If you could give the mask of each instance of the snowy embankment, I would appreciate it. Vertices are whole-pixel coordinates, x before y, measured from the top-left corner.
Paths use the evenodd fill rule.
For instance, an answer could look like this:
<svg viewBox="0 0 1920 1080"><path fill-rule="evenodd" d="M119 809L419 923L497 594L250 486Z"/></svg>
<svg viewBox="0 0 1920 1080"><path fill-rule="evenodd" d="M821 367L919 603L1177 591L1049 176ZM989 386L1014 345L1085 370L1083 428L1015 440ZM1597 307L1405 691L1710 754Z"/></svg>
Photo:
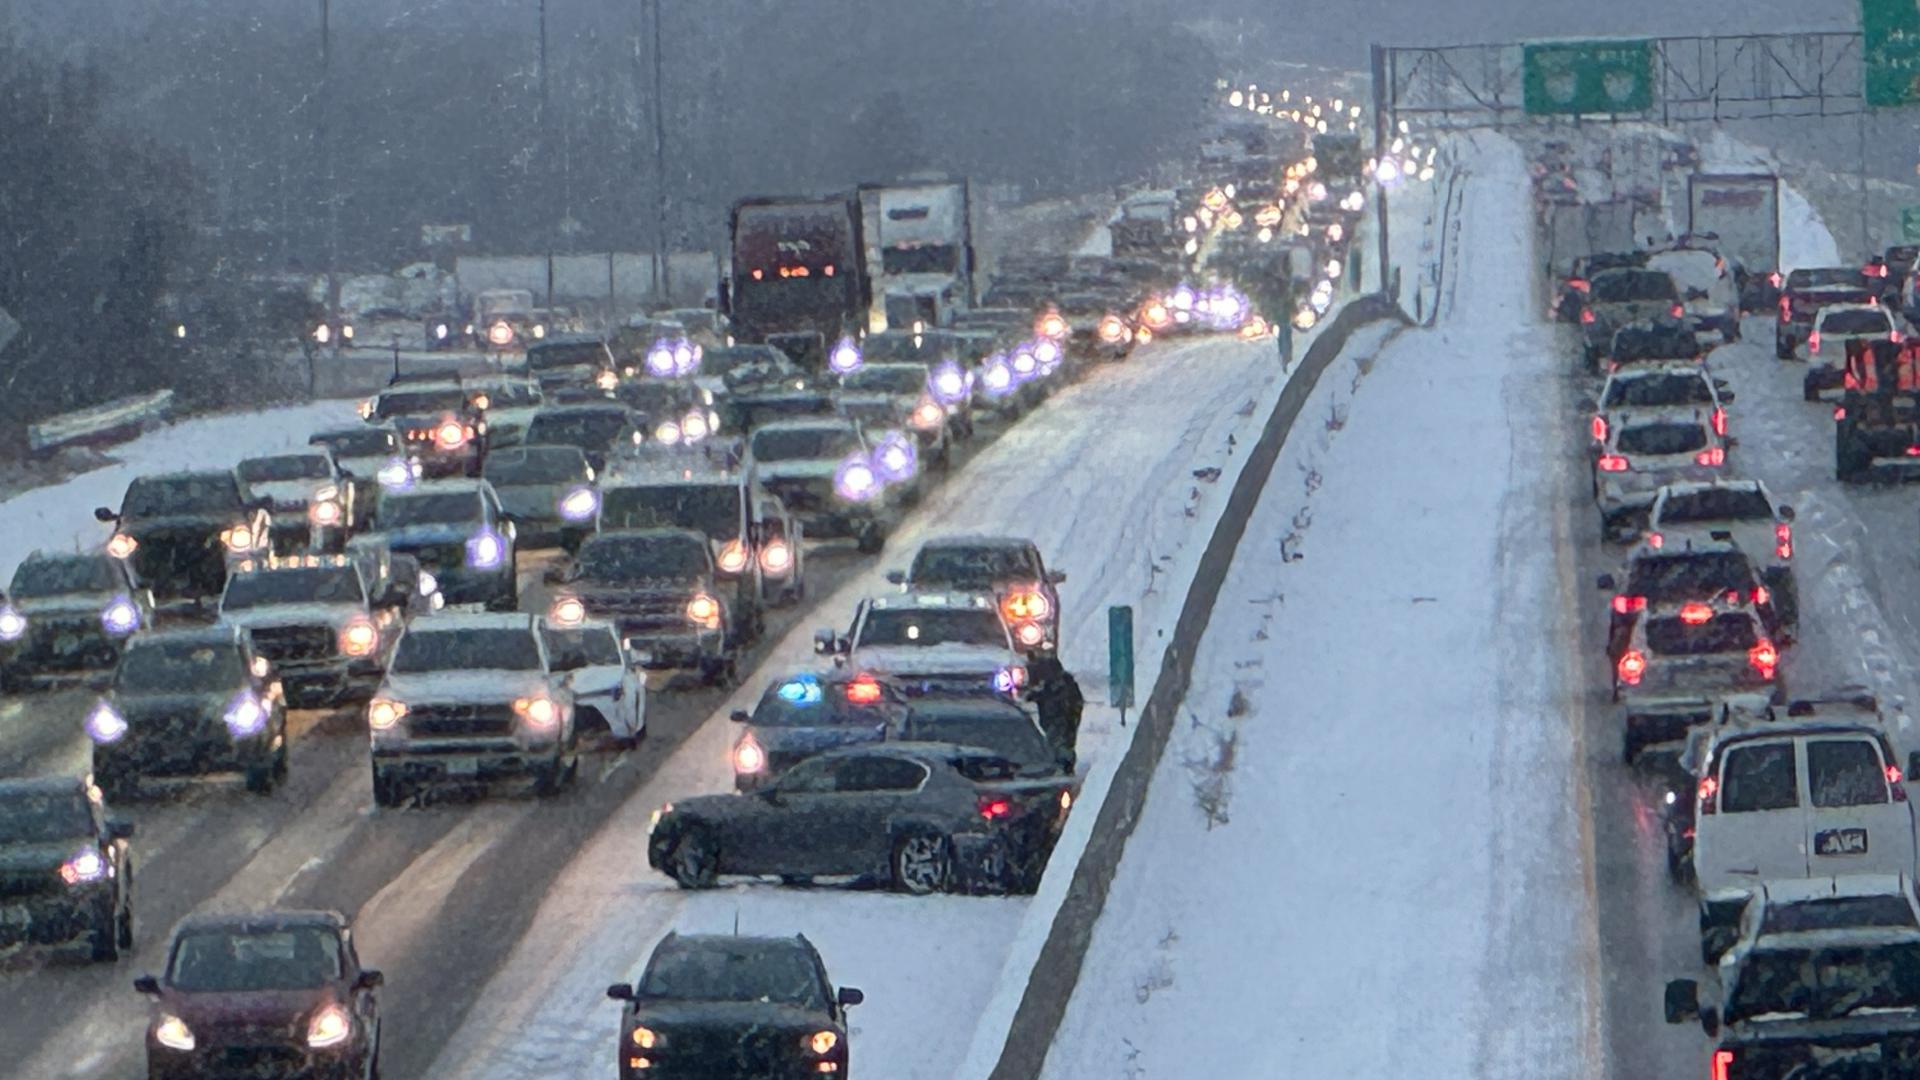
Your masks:
<svg viewBox="0 0 1920 1080"><path fill-rule="evenodd" d="M1401 334L1375 360L1330 368L1302 416L1326 418L1290 438L1237 555L1197 658L1192 687L1096 931L1073 999L1047 1062L1047 1077L1361 1075L1518 1077L1581 1074L1597 1031L1597 963L1579 746L1562 718L1572 686L1560 643L1574 640L1562 587L1567 482L1538 450L1557 434L1558 352L1533 310L1529 181L1517 147L1484 136L1470 156L1457 295L1434 329Z"/></svg>

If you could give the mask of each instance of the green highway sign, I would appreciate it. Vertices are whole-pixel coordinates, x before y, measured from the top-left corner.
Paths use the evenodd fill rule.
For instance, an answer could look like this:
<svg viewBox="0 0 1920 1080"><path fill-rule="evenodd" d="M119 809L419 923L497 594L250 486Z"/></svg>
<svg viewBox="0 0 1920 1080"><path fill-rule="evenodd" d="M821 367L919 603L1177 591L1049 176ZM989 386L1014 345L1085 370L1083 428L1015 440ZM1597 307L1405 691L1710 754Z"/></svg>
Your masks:
<svg viewBox="0 0 1920 1080"><path fill-rule="evenodd" d="M1524 44L1523 49L1523 87L1525 112L1530 115L1562 115L1635 113L1650 110L1654 101L1654 58L1651 40L1600 40Z"/></svg>
<svg viewBox="0 0 1920 1080"><path fill-rule="evenodd" d="M1109 606L1109 704L1124 710L1134 704L1134 695L1133 609L1128 605Z"/></svg>
<svg viewBox="0 0 1920 1080"><path fill-rule="evenodd" d="M1902 106L1920 101L1920 5L1913 0L1861 0L1862 58L1865 100L1869 107Z"/></svg>
<svg viewBox="0 0 1920 1080"><path fill-rule="evenodd" d="M1903 240L1909 243L1920 243L1920 206L1910 206L1901 208L1900 219Z"/></svg>

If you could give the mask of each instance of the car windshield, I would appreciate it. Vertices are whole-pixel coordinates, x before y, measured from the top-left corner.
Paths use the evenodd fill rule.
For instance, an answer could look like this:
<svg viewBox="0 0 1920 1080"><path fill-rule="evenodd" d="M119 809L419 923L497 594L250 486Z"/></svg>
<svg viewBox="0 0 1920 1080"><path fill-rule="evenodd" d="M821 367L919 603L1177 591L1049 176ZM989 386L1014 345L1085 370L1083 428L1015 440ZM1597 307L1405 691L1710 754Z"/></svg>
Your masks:
<svg viewBox="0 0 1920 1080"><path fill-rule="evenodd" d="M1819 323L1822 333L1837 335L1866 334L1886 334L1892 329L1890 319L1886 312L1877 309L1833 311L1825 313Z"/></svg>
<svg viewBox="0 0 1920 1080"><path fill-rule="evenodd" d="M642 998L675 1001L780 1003L814 1010L826 1007L818 971L808 954L794 944L741 941L695 947L664 949L654 956L638 992Z"/></svg>
<svg viewBox="0 0 1920 1080"><path fill-rule="evenodd" d="M1747 651L1759 643L1752 618L1743 612L1717 615L1700 624L1691 623L1679 617L1657 617L1648 619L1646 625L1646 640L1653 653L1664 656L1693 656Z"/></svg>
<svg viewBox="0 0 1920 1080"><path fill-rule="evenodd" d="M221 611L237 611L255 607L291 604L350 604L364 606L367 599L359 573L352 566L322 566L318 567L293 567L235 574L230 577L221 604Z"/></svg>
<svg viewBox="0 0 1920 1080"><path fill-rule="evenodd" d="M679 483L615 488L605 492L601 515L602 527L607 529L668 527L692 529L715 539L728 540L739 538L743 513L741 488L735 483Z"/></svg>
<svg viewBox="0 0 1920 1080"><path fill-rule="evenodd" d="M617 399L626 406L649 416L673 413L691 404L687 391L677 384L651 379L636 379L622 382L615 391Z"/></svg>
<svg viewBox="0 0 1920 1080"><path fill-rule="evenodd" d="M1000 545L929 545L922 548L915 557L908 575L914 583L933 587L983 590L1013 581L1036 578L1038 569L1029 553L1024 547Z"/></svg>
<svg viewBox="0 0 1920 1080"><path fill-rule="evenodd" d="M925 711L916 708L906 719L902 736L908 740L949 743L985 749L1018 764L1024 773L1052 772L1058 770L1058 755L1032 719L1016 708L988 712L972 710L943 712L935 710Z"/></svg>
<svg viewBox="0 0 1920 1080"><path fill-rule="evenodd" d="M1871 945L1840 945L1806 948L1759 948L1749 952L1739 966L1725 1011L1728 1022L1775 1018L1832 1019L1871 1010L1920 1011L1920 943L1902 942Z"/></svg>
<svg viewBox="0 0 1920 1080"><path fill-rule="evenodd" d="M538 384L532 381L515 380L511 381L498 381L471 385L467 395L471 398L484 395L487 399L487 407L495 410L539 405L543 399L543 392Z"/></svg>
<svg viewBox="0 0 1920 1080"><path fill-rule="evenodd" d="M325 926L297 926L273 929L196 930L182 933L176 942L166 978L171 990L227 993L317 989L341 978L341 953L338 932Z"/></svg>
<svg viewBox="0 0 1920 1080"><path fill-rule="evenodd" d="M579 554L580 578L596 583L635 582L654 580L693 581L704 579L709 571L709 555L706 543L700 538L682 535L603 535L588 542Z"/></svg>
<svg viewBox="0 0 1920 1080"><path fill-rule="evenodd" d="M761 429L753 433L751 447L754 458L764 462L835 459L860 452L862 448L856 432L849 426Z"/></svg>
<svg viewBox="0 0 1920 1080"><path fill-rule="evenodd" d="M1672 278L1665 273L1639 270L1618 270L1599 275L1591 284L1591 299L1598 303L1675 300L1678 295Z"/></svg>
<svg viewBox="0 0 1920 1080"><path fill-rule="evenodd" d="M464 411L467 404L467 392L460 386L439 388L390 391L379 395L373 414L382 419Z"/></svg>
<svg viewBox="0 0 1920 1080"><path fill-rule="evenodd" d="M170 642L162 639L141 641L129 647L115 670L114 685L119 691L138 694L169 693L194 693L238 690L249 679L245 659L237 646L203 640Z"/></svg>
<svg viewBox="0 0 1920 1080"><path fill-rule="evenodd" d="M606 365L609 361L606 348L597 342L536 344L527 350L527 363L530 370L544 370L582 365Z"/></svg>
<svg viewBox="0 0 1920 1080"><path fill-rule="evenodd" d="M606 449L621 436L627 425L627 417L624 411L595 411L585 412L555 413L537 413L528 424L522 441L529 445L543 444L579 447L583 449Z"/></svg>
<svg viewBox="0 0 1920 1080"><path fill-rule="evenodd" d="M416 673L475 670L538 671L543 669L538 640L526 627L468 627L437 629L422 628L423 624L410 630L401 638L391 665L393 673Z"/></svg>
<svg viewBox="0 0 1920 1080"><path fill-rule="evenodd" d="M382 493L374 514L377 527L385 529L402 528L422 525L479 523L483 516L479 495L474 491Z"/></svg>
<svg viewBox="0 0 1920 1080"><path fill-rule="evenodd" d="M328 464L324 456L316 454L294 454L242 460L238 467L240 478L249 483L292 481L307 479L323 479L329 476Z"/></svg>
<svg viewBox="0 0 1920 1080"><path fill-rule="evenodd" d="M1909 901L1903 895L1870 895L1849 897L1829 897L1808 901L1772 904L1766 907L1761 927L1761 934L1777 934L1849 928L1920 928Z"/></svg>
<svg viewBox="0 0 1920 1080"><path fill-rule="evenodd" d="M1737 551L1644 555L1634 559L1628 581L1627 593L1644 597L1653 605L1706 598L1728 591L1746 592L1754 586L1754 574L1746 555Z"/></svg>
<svg viewBox="0 0 1920 1080"><path fill-rule="evenodd" d="M958 644L1006 648L1008 644L1006 633L997 613L989 608L903 608L870 610L861 628L858 645L862 647L893 646L927 646Z"/></svg>
<svg viewBox="0 0 1920 1080"><path fill-rule="evenodd" d="M483 477L497 486L550 484L585 481L587 463L579 450L572 448L546 447L528 447L488 455L483 470Z"/></svg>
<svg viewBox="0 0 1920 1080"><path fill-rule="evenodd" d="M1757 488L1710 488L1680 493L1671 493L1660 503L1658 523L1662 525L1728 521L1772 521L1775 515L1767 497Z"/></svg>
<svg viewBox="0 0 1920 1080"><path fill-rule="evenodd" d="M9 590L11 597L17 600L73 594L110 592L124 587L124 581L109 559L97 556L54 556L29 558L16 568Z"/></svg>
<svg viewBox="0 0 1920 1080"><path fill-rule="evenodd" d="M369 427L364 430L337 432L314 436L309 442L314 445L324 446L343 456L367 456L391 453L398 451L398 443L395 434L389 430L378 427Z"/></svg>
<svg viewBox="0 0 1920 1080"><path fill-rule="evenodd" d="M596 627L549 628L543 633L551 669L558 672L572 671L591 666L621 665L623 660L618 641L610 628L603 626Z"/></svg>
<svg viewBox="0 0 1920 1080"><path fill-rule="evenodd" d="M129 485L122 507L124 517L156 517L179 514L197 514L217 512L240 513L242 502L237 478L230 472L138 478Z"/></svg>
<svg viewBox="0 0 1920 1080"><path fill-rule="evenodd" d="M19 791L0 794L0 846L52 843L92 835L93 823L89 802L76 787L72 789Z"/></svg>
<svg viewBox="0 0 1920 1080"><path fill-rule="evenodd" d="M1712 290L1721 279L1720 262L1713 253L1705 251L1675 251L1656 255L1649 259L1647 264L1649 268L1665 272L1684 288L1704 292Z"/></svg>
<svg viewBox="0 0 1920 1080"><path fill-rule="evenodd" d="M1616 332L1610 350L1611 358L1621 362L1674 359L1679 360L1694 360L1700 358L1702 349L1692 331L1682 327L1630 327Z"/></svg>
<svg viewBox="0 0 1920 1080"><path fill-rule="evenodd" d="M922 365L890 364L872 364L855 371L845 377L844 384L850 390L904 395L920 393L927 386L928 370Z"/></svg>
<svg viewBox="0 0 1920 1080"><path fill-rule="evenodd" d="M1635 378L1614 378L1608 385L1603 407L1608 408L1701 405L1710 405L1714 403L1713 389L1702 372L1658 373Z"/></svg>
<svg viewBox="0 0 1920 1080"><path fill-rule="evenodd" d="M1617 436L1615 448L1621 454L1658 456L1691 453L1705 448L1707 444L1706 428L1698 422L1683 423L1652 423L1623 428Z"/></svg>

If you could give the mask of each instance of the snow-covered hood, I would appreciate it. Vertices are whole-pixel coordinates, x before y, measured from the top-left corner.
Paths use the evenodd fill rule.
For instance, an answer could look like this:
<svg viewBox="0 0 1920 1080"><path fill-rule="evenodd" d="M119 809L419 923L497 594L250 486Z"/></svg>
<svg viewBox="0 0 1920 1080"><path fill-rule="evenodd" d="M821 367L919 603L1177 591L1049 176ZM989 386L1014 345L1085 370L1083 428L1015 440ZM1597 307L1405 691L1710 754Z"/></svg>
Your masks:
<svg viewBox="0 0 1920 1080"><path fill-rule="evenodd" d="M223 714L242 690L238 687L227 690L187 693L129 694L116 692L113 696L113 704L123 717L131 721L153 716L175 717L184 716L214 719Z"/></svg>
<svg viewBox="0 0 1920 1080"><path fill-rule="evenodd" d="M217 1038L223 1029L239 1028L262 1033L270 1032L282 1035L290 1042L302 1037L313 1013L336 996L329 987L311 989L228 992L187 992L170 990L163 995L162 1008L178 1016L192 1029Z"/></svg>
<svg viewBox="0 0 1920 1080"><path fill-rule="evenodd" d="M681 1002L646 1001L637 1008L637 1020L671 1038L675 1032L708 1029L730 1032L745 1030L787 1032L797 1036L836 1026L822 1012L779 1003L757 1002Z"/></svg>
<svg viewBox="0 0 1920 1080"><path fill-rule="evenodd" d="M403 552L411 548L433 545L445 545L464 542L473 537L480 527L476 522L451 523L439 523L410 526L366 534L372 541L386 546L389 550Z"/></svg>
<svg viewBox="0 0 1920 1080"><path fill-rule="evenodd" d="M392 462L404 460L403 454L393 454L336 458L337 463L344 472L352 474L355 479L374 480L381 469Z"/></svg>
<svg viewBox="0 0 1920 1080"><path fill-rule="evenodd" d="M48 842L25 844L0 844L0 874L18 874L44 871L51 874L80 850L93 848L95 842L86 836L76 835L70 839Z"/></svg>
<svg viewBox="0 0 1920 1080"><path fill-rule="evenodd" d="M23 598L12 601L11 606L15 611L30 620L35 616L79 615L84 614L99 615L114 598L103 594L66 594L57 596Z"/></svg>
<svg viewBox="0 0 1920 1080"><path fill-rule="evenodd" d="M515 516L539 519L558 517L558 500L571 486L557 483L532 484L503 486L496 485L495 490L504 509Z"/></svg>
<svg viewBox="0 0 1920 1080"><path fill-rule="evenodd" d="M554 688L546 676L535 672L475 670L399 674L389 673L381 688L380 695L411 704L495 703L551 693Z"/></svg>
<svg viewBox="0 0 1920 1080"><path fill-rule="evenodd" d="M222 611L221 620L249 630L288 627L304 627L327 625L338 629L357 616L365 617L366 611L354 604L300 603L262 606L235 611Z"/></svg>
<svg viewBox="0 0 1920 1080"><path fill-rule="evenodd" d="M855 669L886 674L990 674L1002 667L1019 664L1018 657L1008 649L989 646L949 643L930 646L879 646L858 648L852 653L851 664Z"/></svg>
<svg viewBox="0 0 1920 1080"><path fill-rule="evenodd" d="M825 723L819 726L791 726L751 727L751 735L760 746L769 753L793 753L810 754L842 746L882 740L885 736L886 722L883 718L869 723Z"/></svg>
<svg viewBox="0 0 1920 1080"><path fill-rule="evenodd" d="M310 479L289 481L270 481L250 484L251 491L258 497L270 499L274 510L302 509L307 506L319 489L327 485L326 481Z"/></svg>
<svg viewBox="0 0 1920 1080"><path fill-rule="evenodd" d="M758 468L761 481L833 479L841 464L840 459L818 460L801 460L797 459L772 463L761 463Z"/></svg>

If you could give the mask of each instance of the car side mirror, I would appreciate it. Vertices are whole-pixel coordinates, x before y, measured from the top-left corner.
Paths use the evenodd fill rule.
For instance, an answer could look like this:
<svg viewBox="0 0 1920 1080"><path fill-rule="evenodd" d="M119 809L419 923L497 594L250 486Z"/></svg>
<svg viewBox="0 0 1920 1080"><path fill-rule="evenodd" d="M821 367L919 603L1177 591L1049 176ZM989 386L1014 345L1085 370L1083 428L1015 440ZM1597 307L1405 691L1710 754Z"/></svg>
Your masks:
<svg viewBox="0 0 1920 1080"><path fill-rule="evenodd" d="M135 826L133 822L120 819L108 819L105 825L105 833L108 838L114 840L129 840L135 835Z"/></svg>
<svg viewBox="0 0 1920 1080"><path fill-rule="evenodd" d="M1603 574L1598 576L1596 584L1598 589L1606 591L1614 591L1617 587L1617 582L1615 576L1611 574Z"/></svg>
<svg viewBox="0 0 1920 1080"><path fill-rule="evenodd" d="M741 723L747 723L751 722L751 715L747 712L743 710L735 710L730 713L729 718L732 722Z"/></svg>
<svg viewBox="0 0 1920 1080"><path fill-rule="evenodd" d="M904 571L898 570L888 570L885 575L887 582L894 585L905 585L906 581L906 575Z"/></svg>
<svg viewBox="0 0 1920 1080"><path fill-rule="evenodd" d="M1731 390L1721 390L1719 394L1720 401L1724 404L1733 404L1737 399L1737 393Z"/></svg>
<svg viewBox="0 0 1920 1080"><path fill-rule="evenodd" d="M1049 584L1059 585L1067 582L1067 576L1066 572L1056 570L1047 572L1046 579Z"/></svg>
<svg viewBox="0 0 1920 1080"><path fill-rule="evenodd" d="M1664 998L1665 1021L1670 1024L1677 1024L1701 1018L1701 1011L1698 1000L1698 983L1691 979L1677 979L1668 982L1665 987Z"/></svg>
<svg viewBox="0 0 1920 1080"><path fill-rule="evenodd" d="M96 520L105 523L112 523L118 520L118 516L115 511L107 507L102 506L95 508L94 513Z"/></svg>
<svg viewBox="0 0 1920 1080"><path fill-rule="evenodd" d="M852 987L840 987L836 994L836 1003L843 1007L857 1006L865 1002L864 993L860 989Z"/></svg>
<svg viewBox="0 0 1920 1080"><path fill-rule="evenodd" d="M634 997L634 990L630 984L619 983L610 985L606 990L606 995L609 999L621 1001L631 1001Z"/></svg>
<svg viewBox="0 0 1920 1080"><path fill-rule="evenodd" d="M157 978L149 974L136 977L133 981L133 988L139 993L149 995L157 995L161 992Z"/></svg>
<svg viewBox="0 0 1920 1080"><path fill-rule="evenodd" d="M832 629L819 629L813 634L814 651L820 655L834 655L838 651L836 647L838 643L837 634Z"/></svg>
<svg viewBox="0 0 1920 1080"><path fill-rule="evenodd" d="M382 986L384 982L383 971L369 969L361 971L355 980L354 985L355 990L370 990Z"/></svg>
<svg viewBox="0 0 1920 1080"><path fill-rule="evenodd" d="M1794 508L1790 505L1781 505L1778 509L1779 516L1784 520L1790 522L1795 520L1796 512Z"/></svg>
<svg viewBox="0 0 1920 1080"><path fill-rule="evenodd" d="M1720 1017L1716 1008L1710 1006L1699 1008L1699 1022L1705 1034L1711 1038L1717 1037L1720 1030Z"/></svg>

